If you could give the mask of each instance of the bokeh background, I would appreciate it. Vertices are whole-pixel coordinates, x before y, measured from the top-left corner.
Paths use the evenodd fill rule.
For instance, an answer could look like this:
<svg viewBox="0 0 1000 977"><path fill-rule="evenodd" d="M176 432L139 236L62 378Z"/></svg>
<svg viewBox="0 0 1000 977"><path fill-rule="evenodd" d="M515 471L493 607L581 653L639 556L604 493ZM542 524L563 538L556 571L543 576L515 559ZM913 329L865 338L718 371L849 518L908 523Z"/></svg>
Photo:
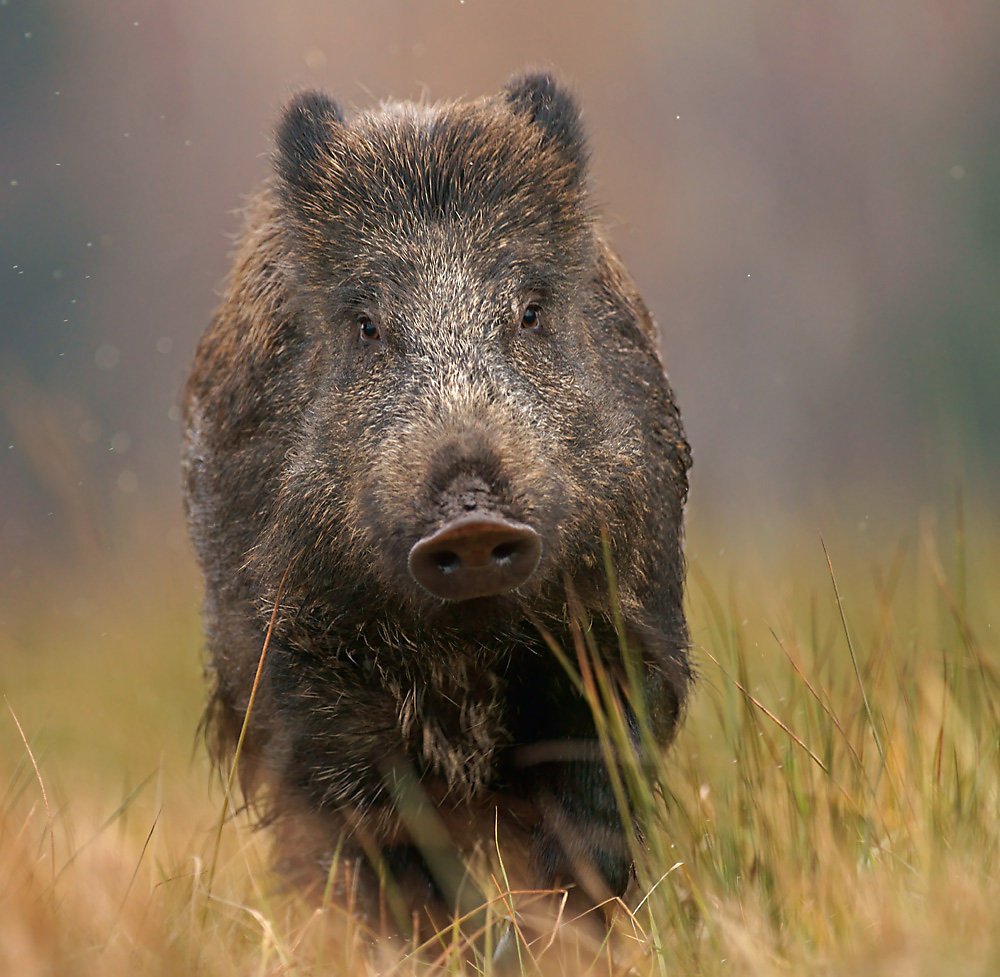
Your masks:
<svg viewBox="0 0 1000 977"><path fill-rule="evenodd" d="M950 498L958 487L991 500L1000 461L1000 4L956 0L851 0L819 4L778 0L571 0L127 0L0 0L0 588L40 557L109 552L140 523L155 519L157 546L186 547L179 497L179 394L194 347L219 298L241 200L268 171L271 126L286 95L301 86L322 86L348 106L369 106L387 97L442 99L493 92L524 66L551 65L578 91L592 138L594 186L616 242L656 317L694 451L692 520L722 518L750 526L767 510L813 519L818 510L902 511Z"/></svg>

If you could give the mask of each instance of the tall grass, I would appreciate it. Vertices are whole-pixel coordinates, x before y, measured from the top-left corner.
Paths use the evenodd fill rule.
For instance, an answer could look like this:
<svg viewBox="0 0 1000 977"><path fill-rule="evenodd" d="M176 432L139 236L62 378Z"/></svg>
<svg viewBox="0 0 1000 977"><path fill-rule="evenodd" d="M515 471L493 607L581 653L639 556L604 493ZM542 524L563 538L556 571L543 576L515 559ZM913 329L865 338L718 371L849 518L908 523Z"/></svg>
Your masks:
<svg viewBox="0 0 1000 977"><path fill-rule="evenodd" d="M637 809L644 827L635 890L616 912L609 948L579 947L569 960L543 942L521 948L523 967L569 973L706 974L1000 974L1000 647L1000 532L986 513L965 524L960 514L925 515L880 544L841 524L817 535L789 529L767 545L725 546L696 525L689 546L688 604L698 681L684 727L668 756L622 763L620 697L589 651L585 635L563 653L600 710L604 746L616 769L623 817ZM429 942L417 957L405 946L374 946L345 906L316 908L281 890L268 871L267 841L238 815L227 819L211 886L208 875L222 799L193 736L204 691L198 669L198 588L187 557L164 546L160 536L137 539L127 556L81 572L49 569L6 597L0 615L0 687L6 699L0 719L0 974L345 974L423 972L432 961L451 974L493 970L460 954L456 933L422 934ZM492 879L490 918L501 919L512 901L501 873Z"/></svg>

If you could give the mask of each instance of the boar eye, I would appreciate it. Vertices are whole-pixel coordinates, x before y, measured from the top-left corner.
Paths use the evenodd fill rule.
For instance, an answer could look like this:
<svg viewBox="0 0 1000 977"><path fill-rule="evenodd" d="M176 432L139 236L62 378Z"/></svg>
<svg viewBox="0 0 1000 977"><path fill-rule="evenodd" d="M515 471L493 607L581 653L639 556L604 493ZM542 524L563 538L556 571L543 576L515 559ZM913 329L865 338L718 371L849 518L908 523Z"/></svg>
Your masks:
<svg viewBox="0 0 1000 977"><path fill-rule="evenodd" d="M536 330L540 326L541 318L541 309L539 305L532 303L525 307L521 319L521 328L527 330Z"/></svg>
<svg viewBox="0 0 1000 977"><path fill-rule="evenodd" d="M359 320L359 329L362 340L366 342L373 342L379 339L380 335L378 326L368 317L361 317Z"/></svg>

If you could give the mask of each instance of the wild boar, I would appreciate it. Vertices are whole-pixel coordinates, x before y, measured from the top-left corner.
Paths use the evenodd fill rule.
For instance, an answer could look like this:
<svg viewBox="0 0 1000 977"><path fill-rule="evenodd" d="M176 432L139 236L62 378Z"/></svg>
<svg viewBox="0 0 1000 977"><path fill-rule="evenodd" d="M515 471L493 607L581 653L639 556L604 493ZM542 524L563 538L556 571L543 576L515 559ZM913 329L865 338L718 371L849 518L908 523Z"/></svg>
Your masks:
<svg viewBox="0 0 1000 977"><path fill-rule="evenodd" d="M573 661L575 626L615 677L622 675L622 642L639 660L652 734L665 745L676 729L690 681L683 593L682 521L690 454L649 313L603 231L588 194L586 145L576 100L547 73L517 77L495 97L439 104L389 103L349 119L324 93L294 95L278 124L273 174L251 203L225 299L198 348L186 393L185 494L190 530L206 584L205 613L213 688L205 720L213 753L220 763L231 761L267 635L268 650L240 761L243 789L285 833L281 860L325 872L335 849L370 898L386 868L430 898L454 898L403 799L415 789L445 826L465 820L491 840L495 818L523 832L536 885L571 884L593 901L625 891L632 863L608 770L597 747L593 708L551 648L555 641ZM303 816L312 824L309 843L286 825ZM638 750L638 720L623 696ZM610 587L606 555L617 577Z"/></svg>

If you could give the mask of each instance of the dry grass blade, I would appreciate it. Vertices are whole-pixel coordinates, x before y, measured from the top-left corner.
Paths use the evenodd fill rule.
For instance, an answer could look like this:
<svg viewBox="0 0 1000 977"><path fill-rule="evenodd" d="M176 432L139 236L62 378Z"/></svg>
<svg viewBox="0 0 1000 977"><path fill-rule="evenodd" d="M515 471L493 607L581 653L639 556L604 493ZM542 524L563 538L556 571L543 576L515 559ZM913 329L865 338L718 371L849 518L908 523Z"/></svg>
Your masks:
<svg viewBox="0 0 1000 977"><path fill-rule="evenodd" d="M206 897L211 895L216 870L222 835L230 806L241 753L262 674L265 661L280 605L280 600L290 567L286 570L278 587L272 611L251 690L243 722L231 765L213 847L213 851L206 883Z"/></svg>
<svg viewBox="0 0 1000 977"><path fill-rule="evenodd" d="M835 595L837 606L855 674L868 721L878 751L884 765L886 761L885 752L868 698L855 650L848 626L841 596L829 553L821 533L820 540L826 560Z"/></svg>
<svg viewBox="0 0 1000 977"><path fill-rule="evenodd" d="M944 599L965 646L974 659L985 689L989 688L991 684L987 675L987 664L980 653L968 621L967 616L948 580L941 561L936 541L926 524L923 531L923 541L930 570ZM995 726L1000 726L1000 720L991 695L986 698L991 720ZM991 677L996 681L997 671L995 666L989 669Z"/></svg>
<svg viewBox="0 0 1000 977"><path fill-rule="evenodd" d="M154 833L159 822L160 814L163 812L158 811L152 823L144 841L133 872L119 905L116 919L120 918L131 893L140 869L147 852ZM110 940L113 933L113 929L109 935L108 940Z"/></svg>
<svg viewBox="0 0 1000 977"><path fill-rule="evenodd" d="M841 735L855 764L856 768L867 777L861 757L852 742L838 715L824 699L805 674L802 669L785 647L783 643L773 629L769 628L771 634L796 674L820 708L824 712Z"/></svg>
<svg viewBox="0 0 1000 977"><path fill-rule="evenodd" d="M819 756L796 734L780 719L761 702L737 679L729 673L719 660L706 650L705 652L722 673L740 692L743 696L776 725L811 758L854 809L860 811L862 807L836 779L829 768Z"/></svg>
<svg viewBox="0 0 1000 977"><path fill-rule="evenodd" d="M46 813L48 834L50 839L51 882L53 889L57 878L55 855L55 837L52 813L45 784L41 774L40 769L21 724L10 703L5 696L5 701L17 727L20 737L34 769L37 781L41 792Z"/></svg>

